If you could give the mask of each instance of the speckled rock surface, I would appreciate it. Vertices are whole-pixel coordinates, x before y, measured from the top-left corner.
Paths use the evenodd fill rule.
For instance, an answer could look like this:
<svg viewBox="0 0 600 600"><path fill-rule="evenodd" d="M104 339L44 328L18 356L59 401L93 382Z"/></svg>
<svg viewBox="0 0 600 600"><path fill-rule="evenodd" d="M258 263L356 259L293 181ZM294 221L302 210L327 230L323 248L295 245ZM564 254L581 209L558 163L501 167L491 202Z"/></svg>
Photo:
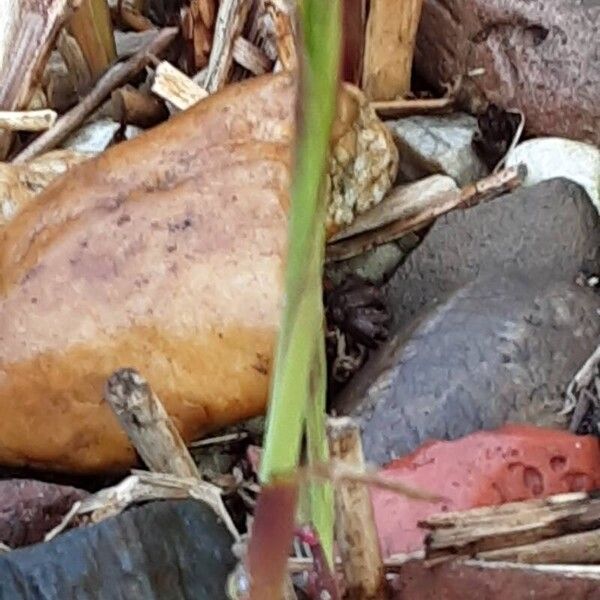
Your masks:
<svg viewBox="0 0 600 600"><path fill-rule="evenodd" d="M415 54L415 69L426 81L441 88L445 84L451 84L461 77L464 88L469 97L490 101L504 108L519 108L525 113L527 132L537 135L557 135L600 143L600 3L595 0L424 0ZM469 77L468 72L479 69L479 76Z"/></svg>
<svg viewBox="0 0 600 600"><path fill-rule="evenodd" d="M366 458L381 463L411 451L430 438L453 439L479 429L496 428L508 422L524 422L545 426L563 426L567 418L560 415L564 388L598 343L600 336L600 295L573 283L580 268L600 269L600 230L598 215L580 186L561 180L552 180L462 212L453 212L438 220L425 239L400 268L388 286L388 303L396 319L394 332L338 397L334 407L340 412L355 415L361 423Z"/></svg>
<svg viewBox="0 0 600 600"><path fill-rule="evenodd" d="M0 599L10 600L226 600L225 588L226 578L236 564L230 549L232 542L231 536L212 511L200 502L191 501L155 502L129 511L96 525L62 534L51 542L0 555Z"/></svg>

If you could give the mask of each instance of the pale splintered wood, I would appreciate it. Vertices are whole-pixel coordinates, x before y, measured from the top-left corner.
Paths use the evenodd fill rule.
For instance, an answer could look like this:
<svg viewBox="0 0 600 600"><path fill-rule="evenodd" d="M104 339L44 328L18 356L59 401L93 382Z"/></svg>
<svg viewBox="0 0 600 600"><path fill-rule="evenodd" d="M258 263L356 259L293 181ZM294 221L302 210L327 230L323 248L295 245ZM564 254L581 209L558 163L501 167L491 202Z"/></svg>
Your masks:
<svg viewBox="0 0 600 600"><path fill-rule="evenodd" d="M233 46L236 39L242 32L251 3L246 0L221 0L216 20L212 46L205 81L205 88L210 93L214 93L223 87L227 81L233 62Z"/></svg>
<svg viewBox="0 0 600 600"><path fill-rule="evenodd" d="M208 92L182 72L166 61L162 61L156 68L154 81L150 90L163 99L166 100L179 110L185 110L199 101L208 96Z"/></svg>
<svg viewBox="0 0 600 600"><path fill-rule="evenodd" d="M42 110L18 111L0 111L0 129L15 131L25 131L34 132L47 130L56 122L57 114L54 110L48 109L40 109Z"/></svg>
<svg viewBox="0 0 600 600"><path fill-rule="evenodd" d="M335 494L336 520L335 528L337 545L341 556L341 562L345 577L349 598L365 600L383 599L385 588L384 570L368 487L357 483L347 483L336 487ZM331 455L333 459L358 469L364 469L364 459L359 429L352 419L346 418L329 419L327 430Z"/></svg>
<svg viewBox="0 0 600 600"><path fill-rule="evenodd" d="M544 499L509 503L499 506L479 508L458 512L435 515L427 518L420 526L430 530L426 540L426 559L440 560L462 556L495 560L507 560L529 562L551 562L555 560L562 562L577 562L587 553L593 563L597 559L600 546L600 499L582 492L551 496Z"/></svg>

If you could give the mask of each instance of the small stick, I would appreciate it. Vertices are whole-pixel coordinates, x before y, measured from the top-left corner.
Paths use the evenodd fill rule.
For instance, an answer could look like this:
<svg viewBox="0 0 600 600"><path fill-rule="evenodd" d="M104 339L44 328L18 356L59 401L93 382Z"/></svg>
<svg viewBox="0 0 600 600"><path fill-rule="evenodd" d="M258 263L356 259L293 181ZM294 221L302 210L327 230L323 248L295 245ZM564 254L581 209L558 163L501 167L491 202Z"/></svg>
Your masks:
<svg viewBox="0 0 600 600"><path fill-rule="evenodd" d="M57 114L54 110L48 109L42 109L40 110L18 111L0 111L0 129L12 131L29 131L31 132L44 131L53 126L57 118Z"/></svg>
<svg viewBox="0 0 600 600"><path fill-rule="evenodd" d="M526 169L523 164L516 167L508 168L465 187L459 192L453 190L446 193L432 196L430 204L422 208L418 213L400 218L380 228L362 233L357 235L328 245L326 255L326 262L332 262L341 261L356 256L381 245L423 228L438 217L457 208L467 208L494 197L512 190L521 185L526 175Z"/></svg>
<svg viewBox="0 0 600 600"><path fill-rule="evenodd" d="M117 122L131 124L144 128L149 128L167 119L170 114L164 104L158 99L155 96L142 92L130 85L126 85L112 93L111 100L111 110L113 119Z"/></svg>
<svg viewBox="0 0 600 600"><path fill-rule="evenodd" d="M152 92L170 103L176 108L180 110L184 110L195 104L199 101L208 96L208 92L182 72L166 61L161 61L156 68L154 80L151 89Z"/></svg>
<svg viewBox="0 0 600 600"><path fill-rule="evenodd" d="M192 477L199 478L199 472L180 435L162 404L145 379L133 369L120 369L111 376L106 385L104 397L115 413L125 431L141 457L150 470L161 473L171 473L180 477Z"/></svg>
<svg viewBox="0 0 600 600"><path fill-rule="evenodd" d="M150 54L159 54L165 50L173 40L178 32L177 28L164 28L143 48L128 60L114 65L99 80L87 96L77 105L57 120L53 127L41 135L25 148L12 162L17 163L22 163L44 152L54 148L80 126L90 113L94 111L113 90L122 85L147 65Z"/></svg>
<svg viewBox="0 0 600 600"><path fill-rule="evenodd" d="M397 118L414 115L425 114L432 114L441 112L445 112L452 108L454 104L454 98L450 97L427 99L400 99L380 101L371 101L370 105L380 117L387 118Z"/></svg>
<svg viewBox="0 0 600 600"><path fill-rule="evenodd" d="M341 556L343 569L349 598L359 600L384 599L386 584L377 531L375 526L373 510L368 489L364 485L347 483L347 485L337 487L335 491L336 521L336 539ZM359 429L355 422L347 417L328 420L328 438L332 458L357 469L364 469L364 459Z"/></svg>
<svg viewBox="0 0 600 600"><path fill-rule="evenodd" d="M241 34L251 3L246 0L221 0L217 15L213 40L213 44L210 55L205 83L206 90L210 93L214 93L223 87L226 82L233 63L233 47L235 39Z"/></svg>

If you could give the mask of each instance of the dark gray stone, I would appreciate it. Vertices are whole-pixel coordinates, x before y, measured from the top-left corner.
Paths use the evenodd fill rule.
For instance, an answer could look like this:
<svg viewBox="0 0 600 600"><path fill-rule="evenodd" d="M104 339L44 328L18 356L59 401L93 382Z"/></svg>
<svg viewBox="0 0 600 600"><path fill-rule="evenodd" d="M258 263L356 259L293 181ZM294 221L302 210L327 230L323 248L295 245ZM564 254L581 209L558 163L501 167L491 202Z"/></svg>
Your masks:
<svg viewBox="0 0 600 600"><path fill-rule="evenodd" d="M0 556L0 600L226 600L226 579L236 564L231 551L232 537L211 509L200 502L190 501L155 502L129 511L96 525L62 534L51 542L14 551Z"/></svg>
<svg viewBox="0 0 600 600"><path fill-rule="evenodd" d="M581 269L600 271L600 226L597 213L580 187L564 180L553 180L461 212L454 212L438 220L424 240L394 276L389 285L389 305L397 320L390 340L381 347L335 401L337 412L356 416L362 427L366 459L382 463L411 451L429 439L453 439L477 430L495 428L507 422L525 422L545 426L563 426L567 418L560 415L565 387L600 341L600 295L573 282Z"/></svg>
<svg viewBox="0 0 600 600"><path fill-rule="evenodd" d="M429 439L454 439L477 430L496 428L508 422L526 422L542 426L564 426L567 418L559 414L566 385L596 346L600 337L600 295L569 282L531 281L524 277L498 275L480 279L448 295L388 342L355 377L338 400L338 407L358 418L363 431L363 444L367 459L381 464L411 451Z"/></svg>
<svg viewBox="0 0 600 600"><path fill-rule="evenodd" d="M600 263L600 218L585 191L576 183L563 179L554 179L505 195L494 200L465 210L454 211L438 219L419 247L412 253L390 281L388 288L388 299L397 323L402 324L425 305L473 280L483 273L498 273L519 272L535 278L549 271L554 279L572 280L581 269L597 270Z"/></svg>

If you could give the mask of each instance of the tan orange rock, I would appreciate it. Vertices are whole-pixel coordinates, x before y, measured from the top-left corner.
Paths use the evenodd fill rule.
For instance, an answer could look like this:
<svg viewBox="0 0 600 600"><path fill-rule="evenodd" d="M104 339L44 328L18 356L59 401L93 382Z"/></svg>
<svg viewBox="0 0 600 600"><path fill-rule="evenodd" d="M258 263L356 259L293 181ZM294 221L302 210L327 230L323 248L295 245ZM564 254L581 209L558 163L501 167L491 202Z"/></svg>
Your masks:
<svg viewBox="0 0 600 600"><path fill-rule="evenodd" d="M187 441L209 430L261 413L265 406L281 303L293 131L294 83L288 74L252 79L230 87L142 135L77 166L54 182L0 232L0 463L87 472L125 469L135 462L134 452L101 394L106 378L118 367L135 367L147 377ZM389 169L395 169L393 152Z"/></svg>

